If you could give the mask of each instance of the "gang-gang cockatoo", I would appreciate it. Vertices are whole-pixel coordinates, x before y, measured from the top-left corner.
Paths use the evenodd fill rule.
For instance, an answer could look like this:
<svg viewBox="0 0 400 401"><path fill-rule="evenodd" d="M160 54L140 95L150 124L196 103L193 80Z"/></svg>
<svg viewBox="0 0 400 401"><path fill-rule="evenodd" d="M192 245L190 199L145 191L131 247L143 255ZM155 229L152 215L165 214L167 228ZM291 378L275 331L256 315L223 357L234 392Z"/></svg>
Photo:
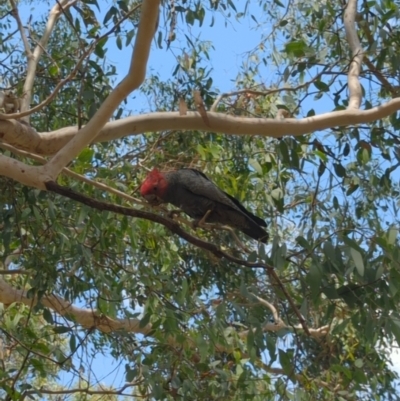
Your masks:
<svg viewBox="0 0 400 401"><path fill-rule="evenodd" d="M140 190L142 196L151 204L169 203L179 208L191 217L202 222L217 223L230 226L241 231L250 237L260 241L266 243L268 239L268 234L264 229L267 225L264 220L256 216L250 212L235 198L223 191L212 182L206 175L199 171L194 169L186 168L167 172L161 172L157 169L153 169L148 175L142 184Z"/></svg>

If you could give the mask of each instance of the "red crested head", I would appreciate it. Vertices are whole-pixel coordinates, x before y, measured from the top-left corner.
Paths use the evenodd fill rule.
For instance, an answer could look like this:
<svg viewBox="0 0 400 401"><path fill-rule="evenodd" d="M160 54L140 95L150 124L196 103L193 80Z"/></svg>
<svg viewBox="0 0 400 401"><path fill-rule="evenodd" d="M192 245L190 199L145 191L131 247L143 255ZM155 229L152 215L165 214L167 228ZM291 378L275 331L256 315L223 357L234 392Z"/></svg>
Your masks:
<svg viewBox="0 0 400 401"><path fill-rule="evenodd" d="M166 190L168 186L168 183L165 177L158 169L154 168L148 175L142 184L140 190L141 195L151 203L160 203L162 200Z"/></svg>

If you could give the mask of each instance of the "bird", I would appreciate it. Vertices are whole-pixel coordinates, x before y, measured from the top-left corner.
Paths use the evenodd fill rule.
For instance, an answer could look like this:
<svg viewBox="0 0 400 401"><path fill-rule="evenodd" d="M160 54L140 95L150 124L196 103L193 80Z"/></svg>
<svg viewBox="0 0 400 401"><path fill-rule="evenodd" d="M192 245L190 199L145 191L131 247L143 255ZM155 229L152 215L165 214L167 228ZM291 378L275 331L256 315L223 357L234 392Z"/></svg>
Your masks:
<svg viewBox="0 0 400 401"><path fill-rule="evenodd" d="M166 172L162 172L155 168L147 175L140 188L140 193L151 205L158 205L164 203L169 203L180 209L192 218L198 221L199 225L206 222L211 223L219 223L223 225L227 225L239 230L248 236L260 242L267 243L269 236L268 232L263 228L268 226L264 220L248 211L237 199L222 190L215 184L202 172L191 168L184 168Z"/></svg>

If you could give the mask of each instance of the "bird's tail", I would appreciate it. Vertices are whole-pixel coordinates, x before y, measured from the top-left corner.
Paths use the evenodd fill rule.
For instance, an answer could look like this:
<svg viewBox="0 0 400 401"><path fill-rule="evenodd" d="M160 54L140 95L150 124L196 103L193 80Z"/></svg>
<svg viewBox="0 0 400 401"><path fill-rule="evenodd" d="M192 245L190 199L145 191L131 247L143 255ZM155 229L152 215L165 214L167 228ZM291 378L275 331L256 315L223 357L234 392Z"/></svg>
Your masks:
<svg viewBox="0 0 400 401"><path fill-rule="evenodd" d="M251 227L246 228L242 228L241 231L248 236L254 239L263 243L267 243L269 238L269 233L259 226L255 224L252 224Z"/></svg>

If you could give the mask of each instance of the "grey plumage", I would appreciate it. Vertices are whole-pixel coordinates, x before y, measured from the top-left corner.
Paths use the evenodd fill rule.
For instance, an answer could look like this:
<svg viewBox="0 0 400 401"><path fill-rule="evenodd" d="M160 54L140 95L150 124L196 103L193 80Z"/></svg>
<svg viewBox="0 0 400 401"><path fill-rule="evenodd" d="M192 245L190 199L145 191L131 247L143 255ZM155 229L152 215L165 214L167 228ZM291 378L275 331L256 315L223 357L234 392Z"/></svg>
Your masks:
<svg viewBox="0 0 400 401"><path fill-rule="evenodd" d="M235 198L218 188L206 175L199 171L194 169L182 169L174 171L162 173L155 169L148 176L141 186L141 193L150 203L170 203L181 209L192 218L200 220L210 211L205 221L212 223L218 223L231 226L238 229L250 237L263 242L267 242L268 238L268 233L262 228L267 226L266 222L250 212Z"/></svg>

